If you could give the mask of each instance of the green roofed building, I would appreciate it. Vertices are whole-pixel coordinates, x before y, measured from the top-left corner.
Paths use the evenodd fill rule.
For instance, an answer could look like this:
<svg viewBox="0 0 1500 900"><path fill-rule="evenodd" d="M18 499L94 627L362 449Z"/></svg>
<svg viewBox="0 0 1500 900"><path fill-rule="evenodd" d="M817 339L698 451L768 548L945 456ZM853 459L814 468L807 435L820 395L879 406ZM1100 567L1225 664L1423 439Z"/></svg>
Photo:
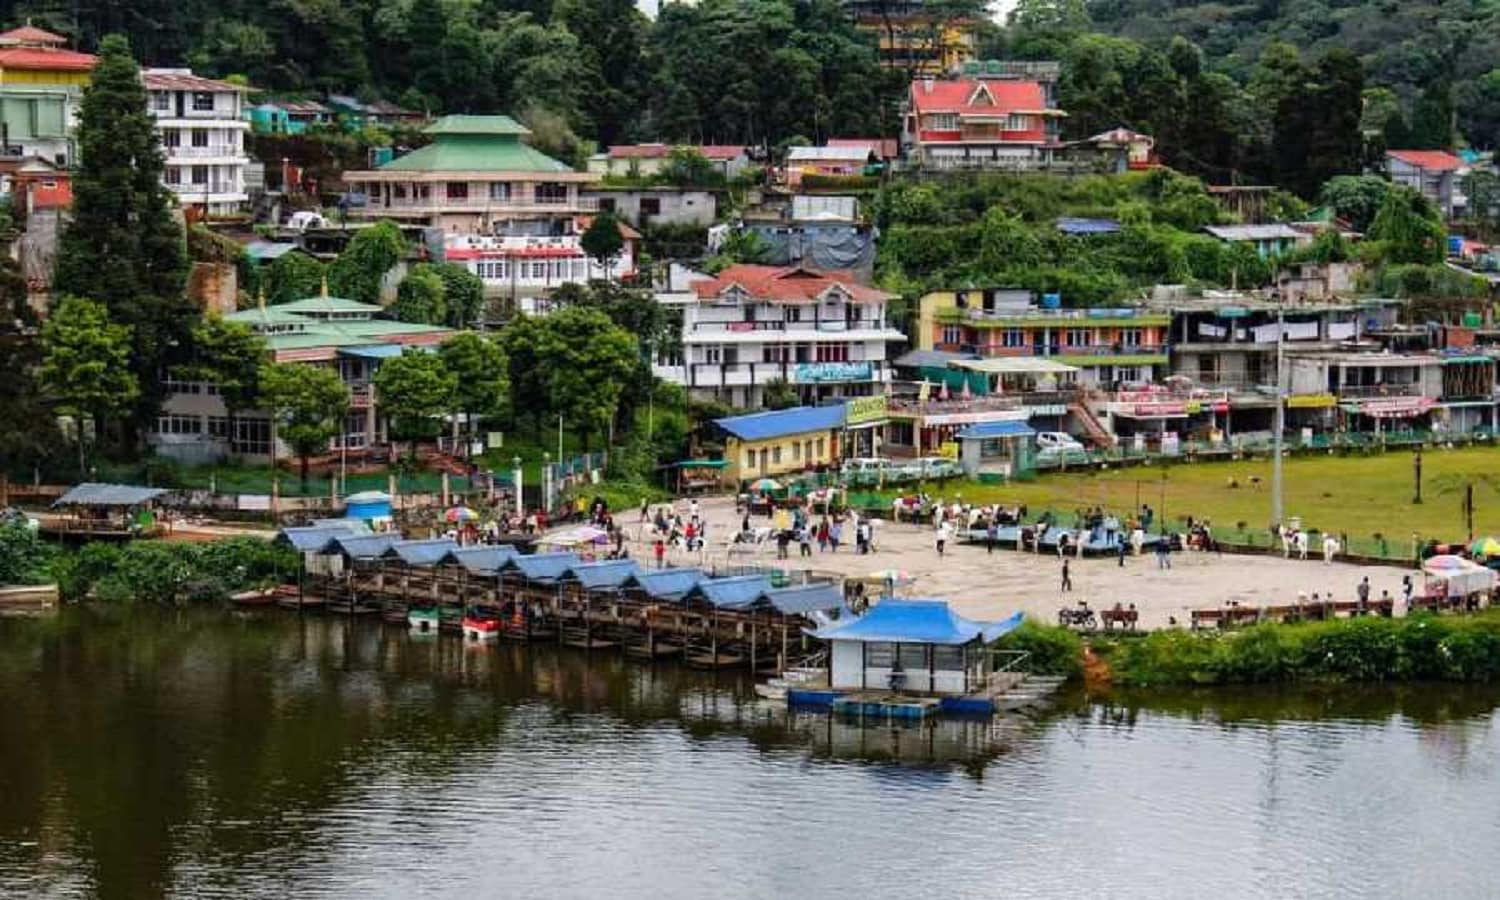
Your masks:
<svg viewBox="0 0 1500 900"><path fill-rule="evenodd" d="M447 328L380 318L382 307L328 295L326 281L320 295L273 306L261 305L224 316L226 320L245 324L264 337L275 364L324 366L336 370L350 391L350 407L343 434L331 441L329 450L360 450L385 442L385 428L371 384L381 361L409 352L428 351L455 333ZM148 438L159 454L194 463L215 461L229 456L260 460L287 455L287 449L274 444L269 413L262 410L243 410L230 417L219 393L209 384L170 377L161 415Z"/></svg>
<svg viewBox="0 0 1500 900"><path fill-rule="evenodd" d="M596 202L579 197L580 186L598 181L599 175L578 171L526 144L529 129L505 115L448 115L437 120L425 129L432 142L372 170L346 172L343 177L353 193L364 196L364 206L355 205L353 213L367 218L419 223L439 227L449 234L491 234L519 229L542 235L557 233L555 225L596 208Z"/></svg>

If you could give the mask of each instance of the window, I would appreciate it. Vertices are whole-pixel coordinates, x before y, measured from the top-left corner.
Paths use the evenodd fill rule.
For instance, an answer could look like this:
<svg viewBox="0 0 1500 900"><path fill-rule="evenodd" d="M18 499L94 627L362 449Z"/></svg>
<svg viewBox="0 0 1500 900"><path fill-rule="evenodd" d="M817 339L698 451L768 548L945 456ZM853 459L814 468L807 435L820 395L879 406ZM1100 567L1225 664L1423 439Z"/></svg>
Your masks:
<svg viewBox="0 0 1500 900"><path fill-rule="evenodd" d="M1030 129L1030 117L1025 115L1012 113L1008 115L1004 126L1004 130L1009 131L1025 131Z"/></svg>
<svg viewBox="0 0 1500 900"><path fill-rule="evenodd" d="M616 211L616 203L615 198L609 197L605 198L599 198L597 202L599 211L612 213Z"/></svg>
<svg viewBox="0 0 1500 900"><path fill-rule="evenodd" d="M640 199L639 207L640 215L645 216L650 216L659 215L661 211L661 202L659 198L651 197L644 197Z"/></svg>
<svg viewBox="0 0 1500 900"><path fill-rule="evenodd" d="M709 345L704 347L704 362L711 364L720 364L723 360L723 348L719 345Z"/></svg>
<svg viewBox="0 0 1500 900"><path fill-rule="evenodd" d="M171 96L169 92L162 91L152 92L152 98L153 108L158 111L169 111L171 107Z"/></svg>
<svg viewBox="0 0 1500 900"><path fill-rule="evenodd" d="M491 182L488 187L490 201L507 202L511 199L511 194L512 184L505 182Z"/></svg>
<svg viewBox="0 0 1500 900"><path fill-rule="evenodd" d="M849 362L849 345L845 343L818 343L816 347L816 362Z"/></svg>
<svg viewBox="0 0 1500 900"><path fill-rule="evenodd" d="M892 668L895 657L895 645L891 643L879 642L865 643L865 668Z"/></svg>
<svg viewBox="0 0 1500 900"><path fill-rule="evenodd" d="M206 148L209 144L209 132L205 129L191 129L191 146L199 148Z"/></svg>
<svg viewBox="0 0 1500 900"><path fill-rule="evenodd" d="M210 437L222 440L228 440L230 436L229 421L228 417L218 416L210 416L207 421L207 433Z"/></svg>
<svg viewBox="0 0 1500 900"><path fill-rule="evenodd" d="M797 442L793 442L792 447L793 462L800 462L802 458L802 444Z"/></svg>
<svg viewBox="0 0 1500 900"><path fill-rule="evenodd" d="M797 323L801 321L801 309L797 307L788 307L785 311L785 321L791 323Z"/></svg>
<svg viewBox="0 0 1500 900"><path fill-rule="evenodd" d="M407 190L405 184L398 183L398 184L393 185L393 196L397 199L404 200L407 196Z"/></svg>
<svg viewBox="0 0 1500 900"><path fill-rule="evenodd" d="M782 448L779 444L772 448L772 463L777 465L781 464Z"/></svg>
<svg viewBox="0 0 1500 900"><path fill-rule="evenodd" d="M825 438L818 438L816 444L817 458L821 459L825 457L824 449L825 449Z"/></svg>
<svg viewBox="0 0 1500 900"><path fill-rule="evenodd" d="M163 146L169 148L178 148L181 144L181 131L176 129L168 129L163 132L162 136Z"/></svg>
<svg viewBox="0 0 1500 900"><path fill-rule="evenodd" d="M168 167L164 169L164 183L168 185L182 185L182 170L178 167Z"/></svg>
<svg viewBox="0 0 1500 900"><path fill-rule="evenodd" d="M194 92L192 98L192 110L201 112L208 111L213 111L215 107L214 96L213 92Z"/></svg>
<svg viewBox="0 0 1500 900"><path fill-rule="evenodd" d="M754 450L750 450L746 452L746 467L754 470L755 466L756 455Z"/></svg>
<svg viewBox="0 0 1500 900"><path fill-rule="evenodd" d="M234 437L231 443L231 451L236 453L266 455L270 454L270 423L268 419L241 418L236 420L234 426Z"/></svg>
<svg viewBox="0 0 1500 900"><path fill-rule="evenodd" d="M180 379L170 372L163 377L162 382L163 389L168 394L186 394L197 395L203 393L204 386L202 382L186 379Z"/></svg>
<svg viewBox="0 0 1500 900"><path fill-rule="evenodd" d="M207 166L193 166L191 169L191 183L194 185L206 185L209 179L208 178L209 171Z"/></svg>
<svg viewBox="0 0 1500 900"><path fill-rule="evenodd" d="M944 326L942 330L942 343L947 344L959 344L963 342L963 330L961 326Z"/></svg>
<svg viewBox="0 0 1500 900"><path fill-rule="evenodd" d="M535 192L535 199L538 204L564 204L568 202L568 190L566 184L545 182L536 185Z"/></svg>
<svg viewBox="0 0 1500 900"><path fill-rule="evenodd" d="M1142 329L1138 328L1127 328L1121 330L1121 342L1124 346L1131 347L1137 347L1141 345L1142 341Z"/></svg>
<svg viewBox="0 0 1500 900"><path fill-rule="evenodd" d="M767 363L782 363L790 361L790 347L783 345L765 345L762 350L762 362Z"/></svg>
<svg viewBox="0 0 1500 900"><path fill-rule="evenodd" d="M899 649L899 659L903 669L916 671L926 670L928 666L927 646L923 644L900 644Z"/></svg>
<svg viewBox="0 0 1500 900"><path fill-rule="evenodd" d="M202 420L196 416L164 415L157 418L156 433L176 435L197 434L202 433Z"/></svg>
<svg viewBox="0 0 1500 900"><path fill-rule="evenodd" d="M961 646L934 645L932 649L932 668L936 670L951 671L962 671L964 667L964 652Z"/></svg>
<svg viewBox="0 0 1500 900"><path fill-rule="evenodd" d="M1089 347L1092 343L1092 332L1087 329L1067 329L1065 338L1066 346L1071 347Z"/></svg>
<svg viewBox="0 0 1500 900"><path fill-rule="evenodd" d="M959 126L957 114L951 113L931 114L928 119L928 126L930 130L950 131L957 130Z"/></svg>
<svg viewBox="0 0 1500 900"><path fill-rule="evenodd" d="M447 182L445 186L445 193L448 200L466 200L468 197L468 184L465 182Z"/></svg>
<svg viewBox="0 0 1500 900"><path fill-rule="evenodd" d="M1002 333L1002 346L1009 348L1017 348L1026 346L1026 332L1021 329L1005 329Z"/></svg>

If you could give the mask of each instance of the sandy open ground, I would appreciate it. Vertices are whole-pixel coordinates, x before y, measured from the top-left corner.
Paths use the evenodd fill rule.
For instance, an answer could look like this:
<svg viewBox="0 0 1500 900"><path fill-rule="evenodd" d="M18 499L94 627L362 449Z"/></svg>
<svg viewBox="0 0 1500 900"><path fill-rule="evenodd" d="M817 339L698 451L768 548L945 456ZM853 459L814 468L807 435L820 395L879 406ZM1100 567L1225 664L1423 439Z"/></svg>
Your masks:
<svg viewBox="0 0 1500 900"><path fill-rule="evenodd" d="M979 545L950 545L944 558L938 558L931 527L881 522L876 531L876 552L860 557L847 545L835 553L819 553L814 545L812 558L799 559L797 545L790 546L790 560L777 562L775 544L769 541L755 551L726 554L725 540L741 526L730 497L701 499L701 513L709 522L709 546L704 554L669 551L668 564L748 562L861 576L892 567L915 576L915 584L898 592L902 596L944 598L965 615L991 620L1018 610L1046 622L1056 622L1058 609L1085 599L1095 610L1133 602L1141 612L1141 627L1166 627L1170 617L1187 626L1189 610L1218 607L1230 601L1256 606L1296 602L1299 590L1352 602L1359 579L1369 576L1374 600L1386 589L1396 599L1400 615L1401 577L1408 571L1392 567L1291 560L1274 557L1182 552L1171 554L1171 570L1160 570L1153 555L1129 557L1122 569L1115 558L1070 558L1073 592L1061 592L1061 560L1053 553L1033 554L998 548L992 555ZM653 559L649 543L635 542L630 552L647 565ZM629 535L636 536L638 511L621 513ZM1412 572L1418 594L1422 590L1420 573ZM754 525L770 524L762 515L751 520ZM687 504L679 501L677 506L686 518Z"/></svg>

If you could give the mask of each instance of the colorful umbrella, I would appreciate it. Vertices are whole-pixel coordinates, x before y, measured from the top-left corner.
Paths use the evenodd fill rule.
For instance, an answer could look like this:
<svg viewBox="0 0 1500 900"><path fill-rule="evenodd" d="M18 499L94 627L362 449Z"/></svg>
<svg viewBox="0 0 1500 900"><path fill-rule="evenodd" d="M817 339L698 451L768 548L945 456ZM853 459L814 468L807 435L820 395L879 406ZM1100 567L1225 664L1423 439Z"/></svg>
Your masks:
<svg viewBox="0 0 1500 900"><path fill-rule="evenodd" d="M1471 567L1473 564L1461 557L1449 554L1432 556L1424 562L1424 568L1435 571L1460 570Z"/></svg>
<svg viewBox="0 0 1500 900"><path fill-rule="evenodd" d="M751 488L757 491L769 491L781 489L781 484L774 479L767 477L759 479L752 483Z"/></svg>
<svg viewBox="0 0 1500 900"><path fill-rule="evenodd" d="M478 519L479 515L472 509L462 506L456 506L446 511L445 517L448 522L457 523L466 522Z"/></svg>
<svg viewBox="0 0 1500 900"><path fill-rule="evenodd" d="M1487 537L1476 540L1470 547L1470 552L1477 556L1489 557L1500 556L1500 541L1493 537Z"/></svg>

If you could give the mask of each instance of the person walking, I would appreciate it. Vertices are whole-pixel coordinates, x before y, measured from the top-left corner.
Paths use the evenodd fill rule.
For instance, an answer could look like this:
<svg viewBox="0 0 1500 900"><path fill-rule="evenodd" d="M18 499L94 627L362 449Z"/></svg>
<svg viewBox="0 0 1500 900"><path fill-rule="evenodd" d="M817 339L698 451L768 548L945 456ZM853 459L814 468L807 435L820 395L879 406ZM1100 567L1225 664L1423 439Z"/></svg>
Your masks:
<svg viewBox="0 0 1500 900"><path fill-rule="evenodd" d="M1368 606L1371 588L1368 576L1365 576L1358 585L1356 590L1358 602L1357 610L1359 615L1364 615L1368 610Z"/></svg>
<svg viewBox="0 0 1500 900"><path fill-rule="evenodd" d="M995 549L998 537L998 528L995 520L991 519L987 524L986 529L986 533L987 555L992 555Z"/></svg>
<svg viewBox="0 0 1500 900"><path fill-rule="evenodd" d="M811 533L809 527L805 525L798 531L799 546L800 548L800 556L804 558L812 556L811 537Z"/></svg>
<svg viewBox="0 0 1500 900"><path fill-rule="evenodd" d="M658 538L655 542L653 550L656 562L656 567L659 569L664 567L665 543L664 539Z"/></svg>
<svg viewBox="0 0 1500 900"><path fill-rule="evenodd" d="M1129 546L1123 533L1119 533L1116 545L1117 559L1117 567L1124 567Z"/></svg>
<svg viewBox="0 0 1500 900"><path fill-rule="evenodd" d="M1403 575L1402 586L1402 591L1404 608L1409 612L1411 608L1414 589L1414 585L1413 580L1410 574Z"/></svg>
<svg viewBox="0 0 1500 900"><path fill-rule="evenodd" d="M648 520L649 514L649 501L647 498L643 498L641 502L639 522L644 523Z"/></svg>
<svg viewBox="0 0 1500 900"><path fill-rule="evenodd" d="M816 527L816 538L820 554L828 551L830 529L828 517L825 516Z"/></svg>
<svg viewBox="0 0 1500 900"><path fill-rule="evenodd" d="M1156 546L1156 551L1158 566L1159 570L1163 569L1168 570L1172 569L1170 558L1171 549L1169 540L1167 536L1162 536L1159 540Z"/></svg>
<svg viewBox="0 0 1500 900"><path fill-rule="evenodd" d="M1061 573L1061 591L1066 592L1071 592L1073 588L1070 571L1070 561L1064 557Z"/></svg>
<svg viewBox="0 0 1500 900"><path fill-rule="evenodd" d="M835 519L829 527L829 540L831 553L836 553L841 542L843 525L840 520Z"/></svg>
<svg viewBox="0 0 1500 900"><path fill-rule="evenodd" d="M941 558L944 556L946 543L948 538L952 531L952 526L947 520L943 520L937 527L936 544L937 555Z"/></svg>

